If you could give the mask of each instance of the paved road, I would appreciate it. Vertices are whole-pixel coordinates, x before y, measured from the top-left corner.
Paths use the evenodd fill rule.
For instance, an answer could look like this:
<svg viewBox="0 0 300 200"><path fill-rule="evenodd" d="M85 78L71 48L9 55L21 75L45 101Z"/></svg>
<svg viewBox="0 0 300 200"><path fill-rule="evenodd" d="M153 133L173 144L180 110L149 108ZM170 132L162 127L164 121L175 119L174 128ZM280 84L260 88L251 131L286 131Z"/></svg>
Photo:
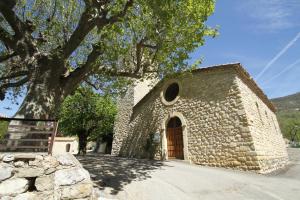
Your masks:
<svg viewBox="0 0 300 200"><path fill-rule="evenodd" d="M205 199L214 200L241 200L296 200L300 199L300 149L293 149L289 151L291 158L291 165L286 169L275 174L269 175L261 175L253 173L225 169L206 167L184 163L179 161L157 162L143 160L119 158L108 156L89 156L84 158L80 157L79 158L85 168L89 170L96 185L101 191L101 196L105 199L132 200L207 200Z"/></svg>

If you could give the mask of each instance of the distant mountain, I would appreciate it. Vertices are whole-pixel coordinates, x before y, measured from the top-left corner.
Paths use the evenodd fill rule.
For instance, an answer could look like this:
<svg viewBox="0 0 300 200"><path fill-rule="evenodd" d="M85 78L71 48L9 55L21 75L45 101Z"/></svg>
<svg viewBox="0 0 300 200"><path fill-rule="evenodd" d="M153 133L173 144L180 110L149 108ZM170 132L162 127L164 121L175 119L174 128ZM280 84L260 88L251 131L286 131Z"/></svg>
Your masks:
<svg viewBox="0 0 300 200"><path fill-rule="evenodd" d="M300 92L298 92L298 93L282 97L278 98L271 99L271 100L274 104L276 107L278 111L299 111L300 109Z"/></svg>
<svg viewBox="0 0 300 200"><path fill-rule="evenodd" d="M271 99L271 100L277 109L277 112L276 112L279 124L281 128L281 131L284 137L290 140L291 138L291 131L293 127L298 126L300 125L300 92L297 93L283 97ZM299 143L300 141L300 131L298 131L298 136L296 139Z"/></svg>

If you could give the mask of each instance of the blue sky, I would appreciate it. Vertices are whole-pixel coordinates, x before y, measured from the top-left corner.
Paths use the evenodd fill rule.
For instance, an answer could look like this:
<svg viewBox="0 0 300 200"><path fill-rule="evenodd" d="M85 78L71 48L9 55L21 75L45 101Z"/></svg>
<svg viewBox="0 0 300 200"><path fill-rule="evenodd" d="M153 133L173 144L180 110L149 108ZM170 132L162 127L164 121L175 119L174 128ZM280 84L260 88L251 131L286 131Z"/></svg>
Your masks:
<svg viewBox="0 0 300 200"><path fill-rule="evenodd" d="M279 97L298 92L300 91L300 0L219 0L216 4L215 12L209 19L207 24L211 26L219 25L219 31L220 35L213 39L208 39L205 45L197 50L192 55L192 60L202 56L204 60L202 66L208 66L212 65L236 62L240 62L257 82L269 98Z"/></svg>
<svg viewBox="0 0 300 200"><path fill-rule="evenodd" d="M219 31L220 35L212 39L207 39L206 44L195 51L191 56L192 60L199 58L204 58L203 62L201 66L208 66L212 65L236 62L240 62L257 82L269 98L279 97L295 93L300 91L300 0L217 0L215 13L208 19L207 25L214 27L219 24ZM18 106L11 104L8 100L1 102L0 113L10 116L14 114ZM11 110L4 109L11 106Z"/></svg>

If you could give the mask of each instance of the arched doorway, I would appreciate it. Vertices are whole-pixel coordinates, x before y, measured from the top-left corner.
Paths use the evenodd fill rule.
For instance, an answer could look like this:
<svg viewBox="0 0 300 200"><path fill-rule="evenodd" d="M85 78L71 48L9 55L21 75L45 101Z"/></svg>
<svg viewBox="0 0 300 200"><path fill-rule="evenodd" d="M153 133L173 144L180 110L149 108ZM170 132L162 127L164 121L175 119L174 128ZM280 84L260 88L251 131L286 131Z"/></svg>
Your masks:
<svg viewBox="0 0 300 200"><path fill-rule="evenodd" d="M174 117L170 119L167 125L167 142L168 158L179 159L184 159L183 146L183 138L182 125L181 121L178 117Z"/></svg>

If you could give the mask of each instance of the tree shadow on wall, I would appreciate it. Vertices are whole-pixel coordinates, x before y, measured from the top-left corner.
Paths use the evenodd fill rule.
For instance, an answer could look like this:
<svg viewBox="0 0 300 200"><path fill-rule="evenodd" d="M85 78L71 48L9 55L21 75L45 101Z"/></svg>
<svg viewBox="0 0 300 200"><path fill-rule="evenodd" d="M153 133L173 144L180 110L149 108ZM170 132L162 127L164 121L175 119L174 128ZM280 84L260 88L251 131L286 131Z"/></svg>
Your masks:
<svg viewBox="0 0 300 200"><path fill-rule="evenodd" d="M94 154L89 154L84 157L80 156L76 157L80 161L84 168L88 170L96 187L103 191L106 186L112 188L111 193L112 195L116 195L120 191L122 191L124 186L130 183L135 180L139 181L151 178L151 172L159 169L163 166L165 166L163 162L159 161L140 159L126 158L116 157L108 155Z"/></svg>
<svg viewBox="0 0 300 200"><path fill-rule="evenodd" d="M155 111L154 104L149 104L145 109L144 107L139 115L140 116L132 114L131 118L131 122L135 125L129 129L127 134L124 138L121 144L120 155L125 156L139 158L147 158L152 159L160 153L160 146L158 143L154 143L153 138L155 133L159 133L161 122L160 115L155 113L159 111Z"/></svg>

